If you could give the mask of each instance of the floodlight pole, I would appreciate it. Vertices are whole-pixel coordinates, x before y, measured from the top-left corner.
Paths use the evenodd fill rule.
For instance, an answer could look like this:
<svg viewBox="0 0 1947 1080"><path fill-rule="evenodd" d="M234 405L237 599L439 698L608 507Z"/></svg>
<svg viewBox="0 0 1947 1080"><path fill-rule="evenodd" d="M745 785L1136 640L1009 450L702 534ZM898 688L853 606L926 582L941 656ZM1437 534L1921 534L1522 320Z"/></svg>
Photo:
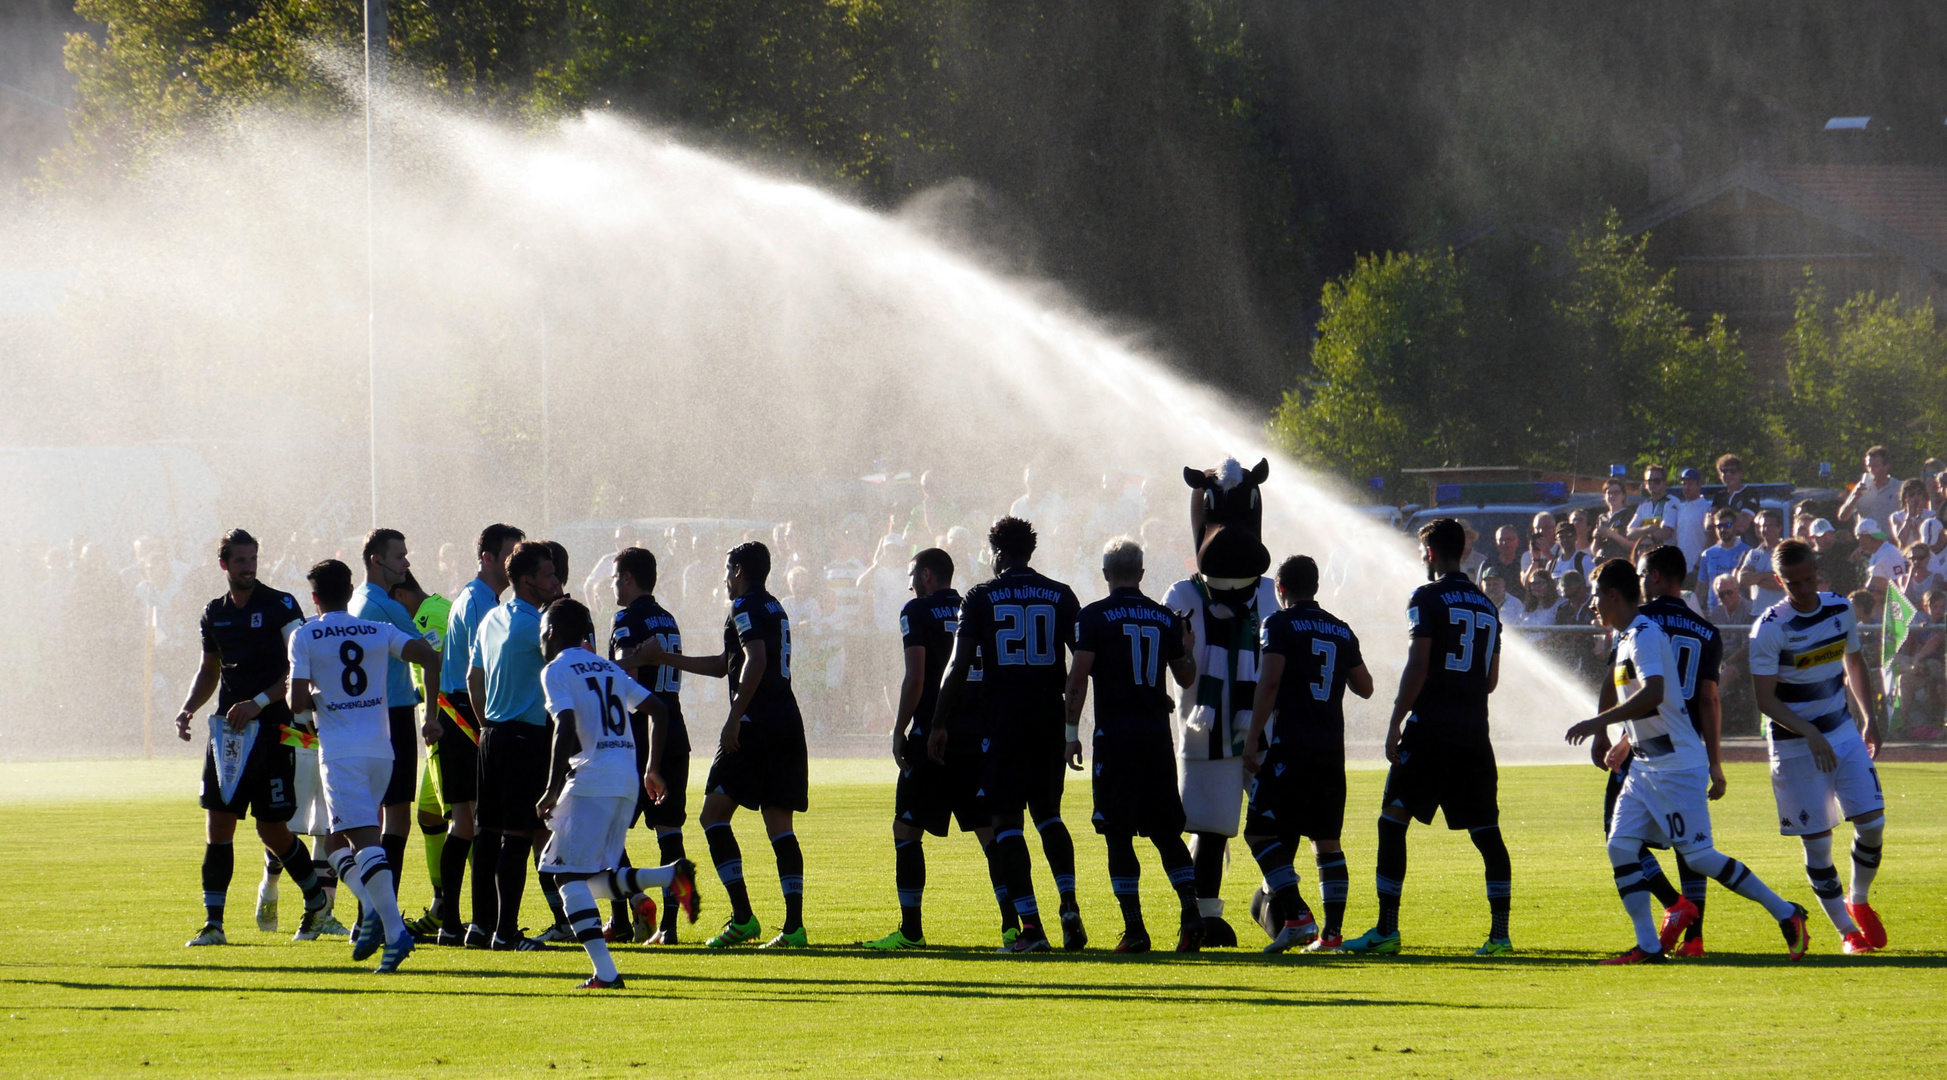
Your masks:
<svg viewBox="0 0 1947 1080"><path fill-rule="evenodd" d="M378 398L376 384L377 364L376 243L374 178L374 96L383 81L384 49L389 36L384 0L364 0L364 90L368 332L368 450L372 527L379 527L379 480L377 438L377 416Z"/></svg>

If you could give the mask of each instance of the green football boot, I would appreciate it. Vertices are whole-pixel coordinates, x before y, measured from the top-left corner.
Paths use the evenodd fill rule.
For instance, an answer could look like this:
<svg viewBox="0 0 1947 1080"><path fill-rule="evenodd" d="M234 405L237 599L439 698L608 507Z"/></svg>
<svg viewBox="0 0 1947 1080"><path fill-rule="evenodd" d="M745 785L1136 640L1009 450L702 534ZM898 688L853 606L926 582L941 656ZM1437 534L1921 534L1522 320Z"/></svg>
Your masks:
<svg viewBox="0 0 1947 1080"><path fill-rule="evenodd" d="M1478 957L1512 955L1514 952L1510 938L1490 938L1472 954Z"/></svg>
<svg viewBox="0 0 1947 1080"><path fill-rule="evenodd" d="M768 949L808 948L809 944L806 929L802 925L795 930L787 932L781 932L759 948Z"/></svg>
<svg viewBox="0 0 1947 1080"><path fill-rule="evenodd" d="M1397 955L1401 950L1401 935L1396 931L1390 934L1381 934L1376 927L1355 938L1343 942L1344 951L1351 954L1370 955Z"/></svg>
<svg viewBox="0 0 1947 1080"><path fill-rule="evenodd" d="M733 920L726 921L719 933L706 941L704 947L712 949L723 949L742 944L755 938L761 931L761 926L754 914L745 923L738 923Z"/></svg>
<svg viewBox="0 0 1947 1080"><path fill-rule="evenodd" d="M1010 946L1020 937L1020 931L1018 927L1009 927L1003 929L1001 933L1001 944L1003 948Z"/></svg>
<svg viewBox="0 0 1947 1080"><path fill-rule="evenodd" d="M923 936L916 940L906 937L901 929L894 932L878 940L864 943L865 948L887 951L924 948L926 944Z"/></svg>

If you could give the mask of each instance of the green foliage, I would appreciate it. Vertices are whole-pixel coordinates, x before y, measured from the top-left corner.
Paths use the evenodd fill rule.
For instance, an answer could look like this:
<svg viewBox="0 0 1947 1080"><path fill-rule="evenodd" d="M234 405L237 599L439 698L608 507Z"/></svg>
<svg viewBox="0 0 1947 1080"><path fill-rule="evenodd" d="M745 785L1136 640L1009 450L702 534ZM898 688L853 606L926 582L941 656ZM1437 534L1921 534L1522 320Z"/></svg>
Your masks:
<svg viewBox="0 0 1947 1080"><path fill-rule="evenodd" d="M1810 277L1798 295L1793 326L1786 338L1789 396L1779 411L1793 478L1805 483L1815 479L1819 462L1833 463L1835 475L1843 477L1870 445L1885 445L1898 475L1911 475L1925 458L1939 454L1947 437L1947 332L1939 327L1931 301L1912 306L1867 291L1832 309Z"/></svg>

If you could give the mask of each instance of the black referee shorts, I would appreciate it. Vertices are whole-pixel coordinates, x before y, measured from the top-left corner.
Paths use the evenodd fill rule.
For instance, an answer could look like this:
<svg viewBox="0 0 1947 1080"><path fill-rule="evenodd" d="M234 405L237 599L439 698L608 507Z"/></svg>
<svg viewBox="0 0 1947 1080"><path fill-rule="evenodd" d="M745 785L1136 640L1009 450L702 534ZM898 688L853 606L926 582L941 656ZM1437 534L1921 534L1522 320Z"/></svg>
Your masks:
<svg viewBox="0 0 1947 1080"><path fill-rule="evenodd" d="M475 814L479 827L501 831L535 831L545 827L536 813L536 804L546 791L550 750L550 727L513 721L482 724L479 760L478 799Z"/></svg>
<svg viewBox="0 0 1947 1080"><path fill-rule="evenodd" d="M452 718L441 713L442 734L437 744L441 796L448 805L475 802L478 796L478 749L479 724L465 692L456 692L444 696L464 721L473 728L474 734L470 736L452 722Z"/></svg>
<svg viewBox="0 0 1947 1080"><path fill-rule="evenodd" d="M409 705L388 707L389 734L393 752L393 767L381 805L389 806L416 802L418 780L418 746L419 742L417 708Z"/></svg>
<svg viewBox="0 0 1947 1080"><path fill-rule="evenodd" d="M1309 754L1291 744L1281 743L1269 747L1263 765L1247 784L1246 835L1336 841L1341 838L1346 798L1345 768L1342 757L1321 760L1318 753Z"/></svg>
<svg viewBox="0 0 1947 1080"><path fill-rule="evenodd" d="M1427 739L1407 737L1400 742L1400 760L1389 769L1382 802L1385 807L1398 806L1423 824L1430 824L1436 808L1442 811L1450 831L1498 825L1498 772L1492 748L1449 744Z"/></svg>

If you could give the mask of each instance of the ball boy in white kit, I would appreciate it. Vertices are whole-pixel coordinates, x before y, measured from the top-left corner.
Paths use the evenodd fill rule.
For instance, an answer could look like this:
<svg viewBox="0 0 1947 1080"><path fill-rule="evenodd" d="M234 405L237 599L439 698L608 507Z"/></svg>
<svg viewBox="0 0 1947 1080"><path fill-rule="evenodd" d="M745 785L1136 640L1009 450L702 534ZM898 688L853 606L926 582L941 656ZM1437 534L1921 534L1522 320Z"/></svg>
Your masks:
<svg viewBox="0 0 1947 1080"><path fill-rule="evenodd" d="M638 783L657 804L667 795L661 773L667 712L660 702L622 670L587 648L595 632L590 614L583 604L564 596L546 605L542 613L541 642L546 665L541 673L545 702L554 724L549 784L535 810L552 832L539 862L541 872L555 874L569 925L593 962L594 973L579 989L621 989L624 985L604 938L599 901L624 899L641 906L650 888L663 888L694 924L699 908L692 863L686 858L655 868L618 868L636 806ZM647 770L638 778L630 714L646 714L651 748Z"/></svg>
<svg viewBox="0 0 1947 1080"><path fill-rule="evenodd" d="M331 855L340 881L358 897L365 914L352 938L352 960L363 960L384 946L379 973L395 972L414 944L397 906L396 886L381 839L381 804L392 775L394 754L391 740L386 679L388 657L425 664L439 655L428 643L391 625L354 618L346 612L353 590L350 568L339 560L326 560L313 566L307 575L320 616L296 629L289 642L291 707L301 720L312 721L318 737L321 780L331 833L349 842ZM437 737L438 726L429 720L428 742Z"/></svg>

